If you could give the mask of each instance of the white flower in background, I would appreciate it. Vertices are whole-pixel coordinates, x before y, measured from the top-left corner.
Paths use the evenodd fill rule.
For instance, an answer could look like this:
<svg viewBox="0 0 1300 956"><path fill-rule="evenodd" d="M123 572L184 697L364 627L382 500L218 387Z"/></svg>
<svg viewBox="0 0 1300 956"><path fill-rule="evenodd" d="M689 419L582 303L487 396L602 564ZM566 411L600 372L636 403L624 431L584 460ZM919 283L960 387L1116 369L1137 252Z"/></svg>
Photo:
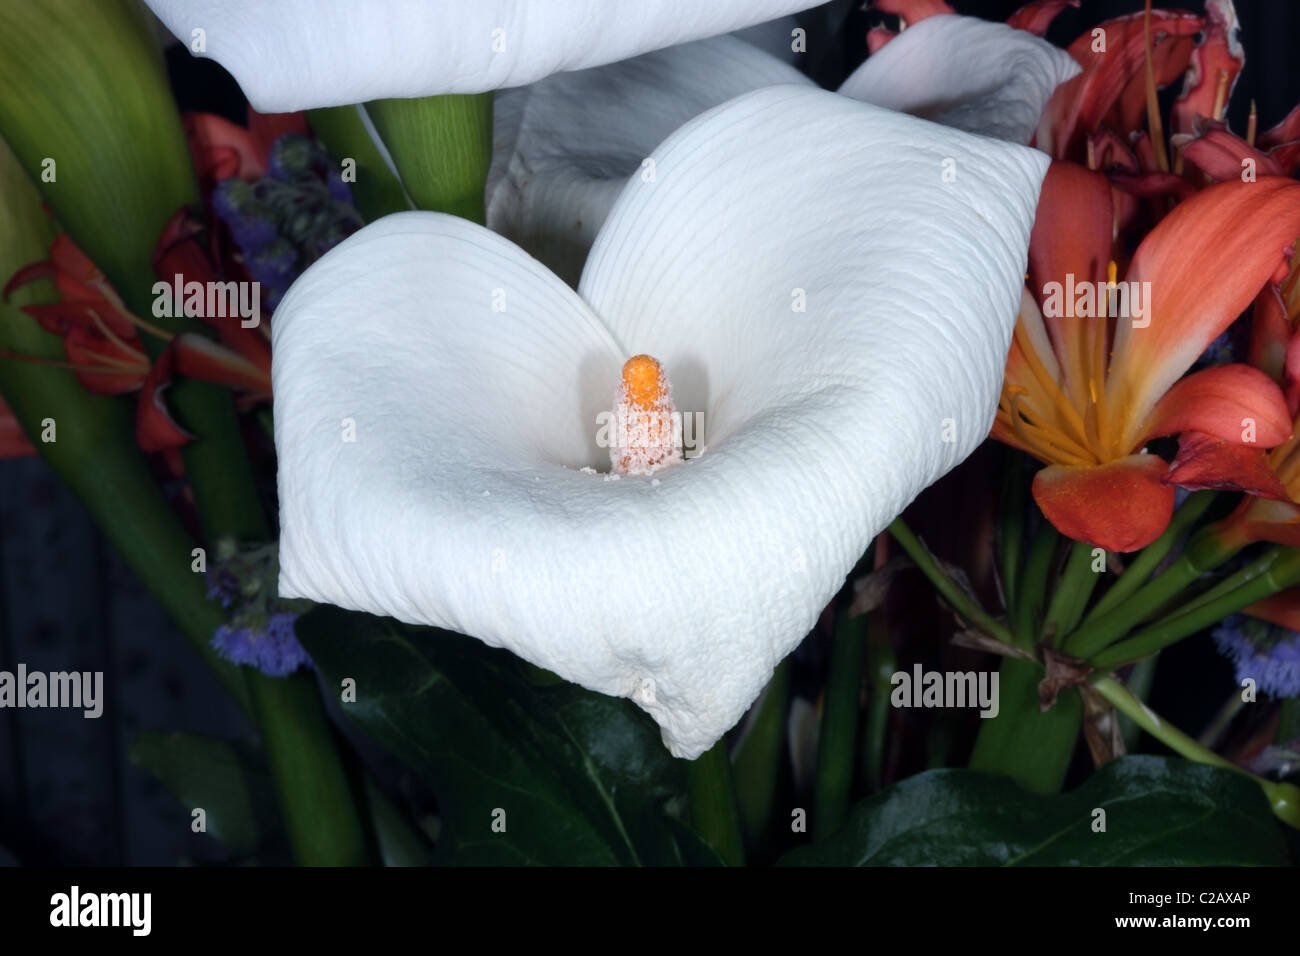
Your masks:
<svg viewBox="0 0 1300 956"><path fill-rule="evenodd" d="M552 76L533 85L498 94L494 116L494 156L487 189L488 225L528 249L570 283L576 283L589 246L629 176L653 172L643 165L656 145L691 118L742 93L775 84L815 85L793 66L731 35L673 47L604 67ZM1071 56L1028 32L970 17L939 14L912 25L864 62L840 87L841 94L966 130L1022 143L1028 142L1055 87L1080 71Z"/></svg>
<svg viewBox="0 0 1300 956"><path fill-rule="evenodd" d="M260 112L281 112L375 100L452 93L474 93L531 83L553 73L597 66L668 46L733 31L817 5L815 0L145 0L172 33L197 54L215 59L236 78L252 106Z"/></svg>
<svg viewBox="0 0 1300 956"><path fill-rule="evenodd" d="M779 86L752 92L695 118L653 151L654 179L633 176L601 230L576 293L524 251L486 228L447 215L413 212L386 217L358 232L310 267L275 312L273 372L281 515L281 593L464 632L599 692L631 697L657 720L674 755L696 757L738 720L782 658L803 638L869 542L918 492L957 464L984 439L993 419L1026 264L1028 238L1047 157L1033 150L956 131L809 87ZM612 454L595 440L601 414L651 383L650 398L705 417L704 453L646 474L607 474ZM659 361L666 383L653 368L620 376L626 359L644 353ZM955 182L941 176L947 160L957 167Z"/></svg>

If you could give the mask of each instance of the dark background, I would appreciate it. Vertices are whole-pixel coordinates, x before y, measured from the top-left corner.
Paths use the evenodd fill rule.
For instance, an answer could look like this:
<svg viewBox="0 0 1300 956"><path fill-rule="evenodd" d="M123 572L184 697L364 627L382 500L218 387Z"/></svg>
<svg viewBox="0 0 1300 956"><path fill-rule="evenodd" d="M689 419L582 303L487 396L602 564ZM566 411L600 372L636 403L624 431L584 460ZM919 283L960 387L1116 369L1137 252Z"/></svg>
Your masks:
<svg viewBox="0 0 1300 956"><path fill-rule="evenodd" d="M0 710L0 863L169 865L182 860L219 860L225 855L215 842L189 831L189 814L151 777L128 763L126 748L143 730L184 731L227 737L246 736L251 730L185 643L102 538L80 506L39 458L0 462L0 667L11 669L21 660L32 670L99 670L105 673L105 710L100 720L86 720L68 710ZM1293 51L1300 41L1300 4L1292 0L1237 0L1247 61L1230 106L1231 125L1242 131L1251 98L1258 103L1261 131L1277 123L1300 99L1300 72L1292 68ZM210 110L240 121L245 110L237 85L213 62L191 59L182 48L168 49L168 64L182 109ZM865 32L881 17L849 5L842 30L813 71L823 85L833 86L865 57ZM1068 10L1058 18L1048 38L1062 46L1103 19L1142 8L1135 0L1084 0L1081 10ZM1175 670L1222 666L1204 640L1168 655ZM955 0L958 12L1002 20L1021 5L1017 0ZM1177 722L1181 701L1158 681L1153 703ZM1179 6L1200 11L1200 2Z"/></svg>

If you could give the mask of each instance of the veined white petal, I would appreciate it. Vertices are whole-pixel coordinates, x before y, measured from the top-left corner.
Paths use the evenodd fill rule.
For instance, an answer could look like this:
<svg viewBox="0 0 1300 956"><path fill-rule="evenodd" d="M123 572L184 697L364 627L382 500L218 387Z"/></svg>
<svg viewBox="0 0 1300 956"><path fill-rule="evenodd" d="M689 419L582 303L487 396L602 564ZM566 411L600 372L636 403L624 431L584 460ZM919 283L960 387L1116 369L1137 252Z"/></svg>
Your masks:
<svg viewBox="0 0 1300 956"><path fill-rule="evenodd" d="M911 25L858 68L838 89L842 94L874 104L928 118L945 125L1021 143L1028 143L1055 88L1081 71L1070 55L1028 32L972 17L938 14Z"/></svg>
<svg viewBox="0 0 1300 956"><path fill-rule="evenodd" d="M722 34L816 5L812 0L408 0L145 0L169 29L192 50L215 59L235 76L252 105L261 112L278 112L396 98L452 93L474 93L526 84L551 74L613 62L667 46Z"/></svg>
<svg viewBox="0 0 1300 956"><path fill-rule="evenodd" d="M704 412L707 453L664 477L662 491L681 495L673 510L688 518L663 566L644 571L637 583L677 597L666 639L677 648L656 674L659 719L673 752L697 755L740 717L782 657L805 635L869 542L923 489L963 459L986 437L994 415L1026 266L1028 240L1047 157L1037 151L948 129L816 89L770 86L698 117L654 151L656 181L633 180L613 209L591 252L578 290L630 353L651 353L663 363L682 413Z"/></svg>
<svg viewBox="0 0 1300 956"><path fill-rule="evenodd" d="M531 85L498 94L494 110L494 154L486 191L488 225L521 245L575 286L591 243L630 175L653 173L641 166L654 148L676 129L706 110L762 86L793 83L812 85L798 70L735 36L721 36L673 47L598 68L554 75Z"/></svg>
<svg viewBox="0 0 1300 956"><path fill-rule="evenodd" d="M273 345L281 524L281 593L463 631L600 692L632 697L659 722L672 753L693 758L713 744L756 697L775 664L803 637L872 536L919 491L978 445L991 422L1025 264L1029 230L1047 157L805 88L773 87L743 97L695 119L655 151L657 176L625 191L598 241L582 283L595 311L522 251L484 229L437 213L406 213L379 221L350 238L306 271L277 310ZM600 461L594 412L609 405L623 357L645 349L663 360L681 411L705 413L705 454L652 476L617 479L576 469ZM807 312L790 308L796 286L807 292ZM951 158L957 180L942 179Z"/></svg>

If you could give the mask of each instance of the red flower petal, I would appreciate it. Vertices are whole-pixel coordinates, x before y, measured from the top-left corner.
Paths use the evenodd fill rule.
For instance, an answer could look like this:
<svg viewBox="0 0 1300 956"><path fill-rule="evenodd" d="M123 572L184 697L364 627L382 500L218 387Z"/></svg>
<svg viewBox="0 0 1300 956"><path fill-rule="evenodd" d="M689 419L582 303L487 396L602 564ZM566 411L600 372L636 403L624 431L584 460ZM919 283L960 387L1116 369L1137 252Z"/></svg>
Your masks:
<svg viewBox="0 0 1300 956"><path fill-rule="evenodd" d="M1137 454L1097 467L1071 467L1052 465L1038 472L1033 482L1033 496L1049 521L1067 537L1113 551L1124 552L1140 549L1155 540L1166 528L1172 514L1175 495L1173 487L1161 481L1167 465L1159 456Z"/></svg>
<svg viewBox="0 0 1300 956"><path fill-rule="evenodd" d="M1254 176L1284 176L1284 171L1273 158L1248 144L1242 139L1222 128L1214 128L1187 144L1182 152L1187 160L1195 165L1216 181L1240 180L1244 169L1243 161L1252 159Z"/></svg>
<svg viewBox="0 0 1300 956"><path fill-rule="evenodd" d="M1291 437L1292 419L1281 390L1263 371L1241 363L1234 363L1203 369L1178 381L1160 400L1151 414L1144 439L1192 431L1204 432L1231 443L1251 444L1260 449L1273 448Z"/></svg>
<svg viewBox="0 0 1300 956"><path fill-rule="evenodd" d="M1013 13L1007 20L1007 24L1015 28L1022 29L1040 36L1044 35L1054 19L1067 7L1079 8L1081 0L1034 0Z"/></svg>
<svg viewBox="0 0 1300 956"><path fill-rule="evenodd" d="M907 26L926 18L937 15L953 14L957 11L944 0L876 0L872 5L874 9L883 13L899 16Z"/></svg>
<svg viewBox="0 0 1300 956"><path fill-rule="evenodd" d="M1285 501L1290 500L1287 490L1269 464L1267 452L1262 449L1229 442L1201 432L1188 431L1180 436L1178 454L1164 476L1165 482L1192 490L1204 489L1242 491L1258 496Z"/></svg>

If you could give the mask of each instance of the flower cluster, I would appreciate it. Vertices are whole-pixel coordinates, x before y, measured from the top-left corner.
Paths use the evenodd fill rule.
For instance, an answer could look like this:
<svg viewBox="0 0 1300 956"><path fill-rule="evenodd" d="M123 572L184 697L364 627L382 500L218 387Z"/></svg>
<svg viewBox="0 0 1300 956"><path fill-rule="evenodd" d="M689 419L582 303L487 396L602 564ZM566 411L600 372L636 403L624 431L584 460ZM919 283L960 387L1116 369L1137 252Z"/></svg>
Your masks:
<svg viewBox="0 0 1300 956"><path fill-rule="evenodd" d="M242 549L227 538L218 543L214 565L208 572L208 597L220 603L230 614L228 621L217 629L211 644L222 657L237 664L251 666L270 676L283 677L304 666L312 667L311 659L296 637L294 627L297 618L311 606L309 601L280 599L277 593L279 567L277 547L273 545Z"/></svg>
<svg viewBox="0 0 1300 956"><path fill-rule="evenodd" d="M350 190L318 141L295 131L281 135L271 146L266 175L250 183L237 177L220 181L212 193L213 208L230 230L250 275L262 285L267 306L273 308L303 269L364 224L353 204Z"/></svg>
<svg viewBox="0 0 1300 956"><path fill-rule="evenodd" d="M1213 631L1213 638L1218 649L1235 664L1237 682L1252 679L1261 691L1277 697L1300 697L1300 634L1259 619L1242 615L1232 615Z"/></svg>

